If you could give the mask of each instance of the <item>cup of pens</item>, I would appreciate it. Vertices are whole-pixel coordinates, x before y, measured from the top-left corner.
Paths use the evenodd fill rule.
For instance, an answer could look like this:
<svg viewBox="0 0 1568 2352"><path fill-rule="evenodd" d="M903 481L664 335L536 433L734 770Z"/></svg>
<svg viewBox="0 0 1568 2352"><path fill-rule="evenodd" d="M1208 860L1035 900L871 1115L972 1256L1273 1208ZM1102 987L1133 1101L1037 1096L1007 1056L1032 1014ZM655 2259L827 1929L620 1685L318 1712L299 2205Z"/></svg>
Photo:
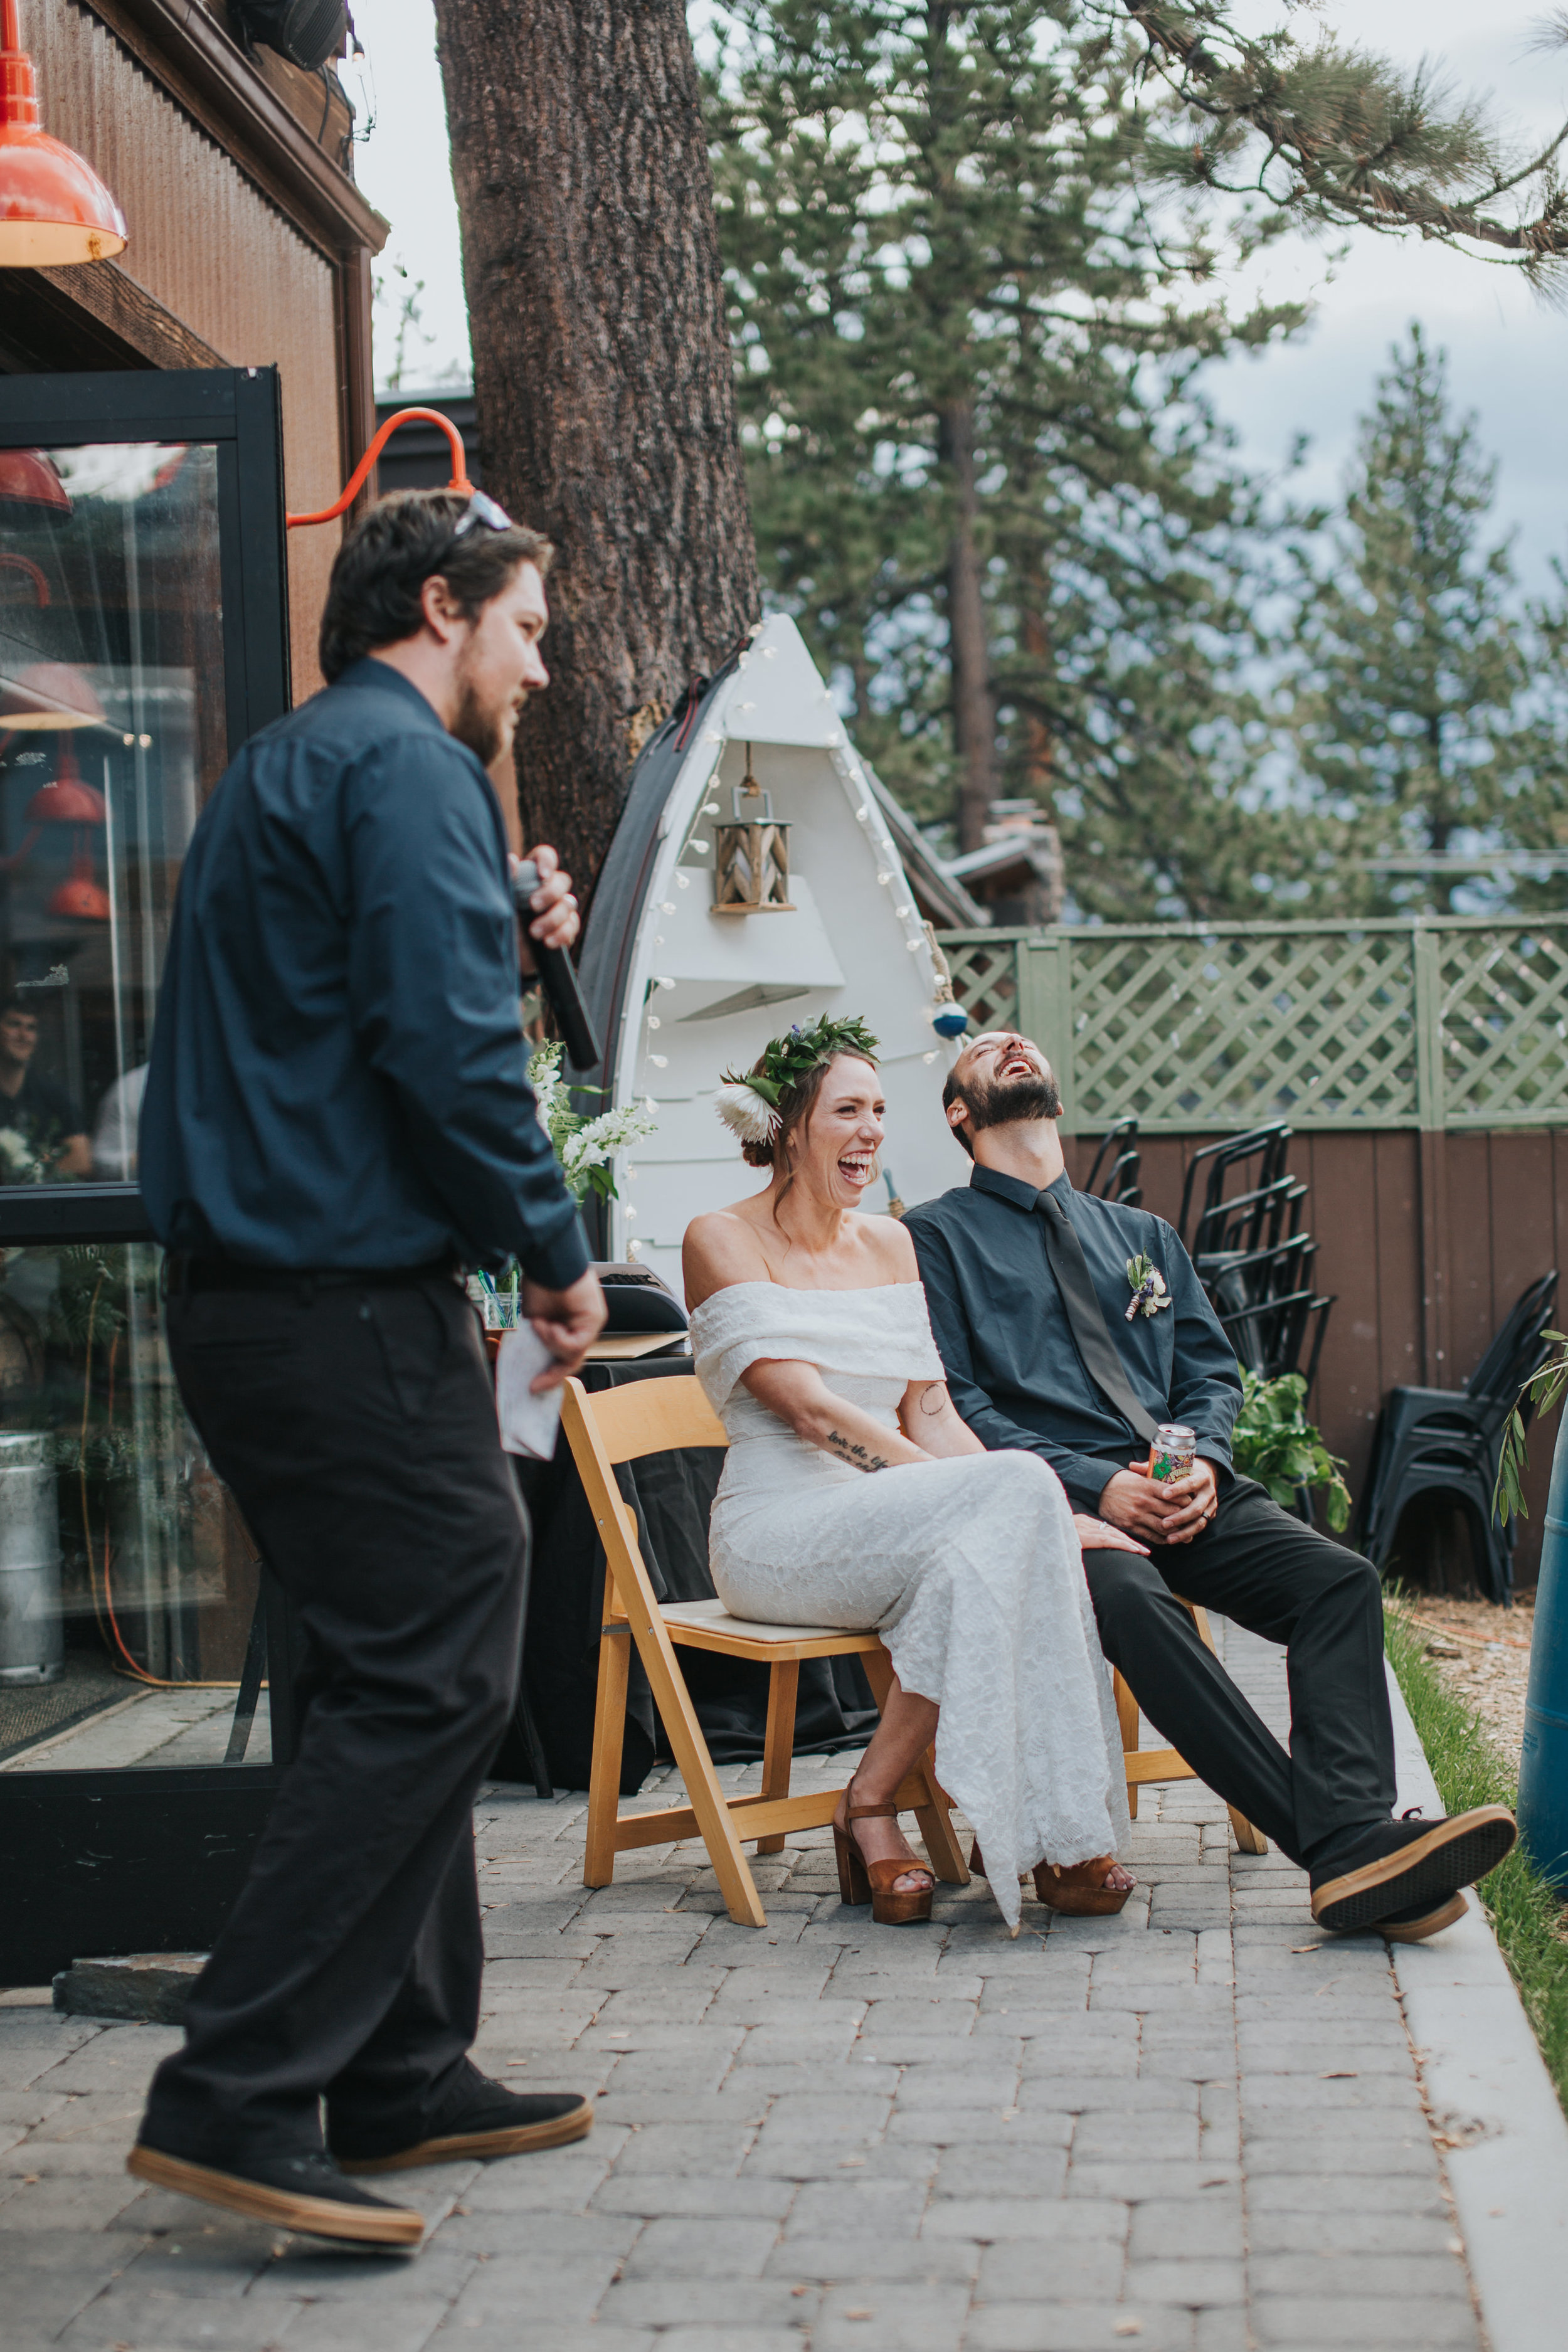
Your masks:
<svg viewBox="0 0 1568 2352"><path fill-rule="evenodd" d="M480 1310L486 1333L499 1333L518 1328L526 1318L522 1310L521 1292L514 1272L510 1287L500 1287L489 1276L482 1272L469 1276L467 1286L469 1297Z"/></svg>

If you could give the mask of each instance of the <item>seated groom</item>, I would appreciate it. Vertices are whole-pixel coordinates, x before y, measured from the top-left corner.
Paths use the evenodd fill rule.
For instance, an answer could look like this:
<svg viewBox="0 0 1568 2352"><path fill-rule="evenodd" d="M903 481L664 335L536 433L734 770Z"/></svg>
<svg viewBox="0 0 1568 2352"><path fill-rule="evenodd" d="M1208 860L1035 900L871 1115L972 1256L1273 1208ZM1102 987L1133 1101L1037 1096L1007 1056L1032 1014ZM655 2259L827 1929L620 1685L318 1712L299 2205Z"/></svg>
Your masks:
<svg viewBox="0 0 1568 2352"><path fill-rule="evenodd" d="M989 1449L1030 1449L1056 1469L1076 1510L1101 1517L1149 1545L1149 1555L1089 1550L1084 1561L1103 1647L1151 1720L1212 1790L1252 1821L1310 1874L1314 1917L1330 1929L1375 1927L1396 1940L1418 1940L1462 1915L1461 1888L1494 1867L1514 1842L1513 1817L1494 1805L1439 1822L1389 1818L1396 1792L1378 1574L1364 1559L1310 1530L1231 1467L1229 1439L1242 1397L1237 1360L1173 1230L1155 1216L1073 1190L1056 1128L1062 1103L1049 1064L1035 1045L1009 1031L970 1040L947 1080L942 1099L952 1130L975 1164L970 1183L908 1213L934 1331L955 1407ZM1292 1727L1288 1755L1203 1643L1176 1592L1286 1646ZM1161 1485L1147 1476L1149 1440L1163 1421L1191 1425L1198 1455L1191 1477ZM1132 1261L1148 1258L1164 1288L1138 1290Z"/></svg>

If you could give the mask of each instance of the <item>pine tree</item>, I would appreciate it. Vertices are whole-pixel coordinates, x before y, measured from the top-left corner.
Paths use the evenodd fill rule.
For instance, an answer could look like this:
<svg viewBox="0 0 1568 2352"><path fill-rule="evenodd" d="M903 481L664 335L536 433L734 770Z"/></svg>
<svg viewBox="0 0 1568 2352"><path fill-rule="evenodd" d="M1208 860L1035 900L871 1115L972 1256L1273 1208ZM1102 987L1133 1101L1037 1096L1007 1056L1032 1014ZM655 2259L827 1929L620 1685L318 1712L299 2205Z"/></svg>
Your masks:
<svg viewBox="0 0 1568 2352"><path fill-rule="evenodd" d="M1541 149L1507 133L1476 100L1458 98L1426 59L1411 69L1319 31L1306 43L1284 26L1259 34L1237 27L1235 0L1085 0L1086 15L1100 22L1133 20L1146 42L1146 72L1170 92L1178 110L1173 134L1151 142L1142 160L1146 173L1180 187L1236 195L1325 225L1436 240L1467 251L1477 242L1547 291L1561 292L1568 254L1568 197L1560 171L1568 124ZM1568 47L1568 13L1559 6L1536 26L1532 46L1545 55Z"/></svg>
<svg viewBox="0 0 1568 2352"><path fill-rule="evenodd" d="M1341 906L1384 910L1419 907L1453 912L1457 879L1437 870L1386 872L1378 860L1427 858L1507 844L1531 800L1540 745L1521 708L1530 677L1509 544L1488 537L1496 469L1478 446L1474 417L1454 417L1448 405L1445 353L1432 352L1417 324L1406 348L1396 347L1360 433L1342 522L1327 562L1309 545L1302 550L1292 719L1303 770L1321 795L1325 818L1339 830Z"/></svg>
<svg viewBox="0 0 1568 2352"><path fill-rule="evenodd" d="M1195 360L1294 322L1294 311L1261 310L1234 325L1206 289L1215 254L1189 221L1152 216L1135 201L1130 172L1149 129L1130 35L1082 29L1076 0L1049 7L740 0L731 49L709 89L721 236L730 287L752 498L763 573L851 695L858 740L919 814L953 817L961 846L974 847L1000 785L1052 801L1070 846L1069 880L1085 909L1113 914L1254 912L1257 874L1298 866L1302 836L1249 791L1264 718L1246 682L1251 496L1188 379Z"/></svg>
<svg viewBox="0 0 1568 2352"><path fill-rule="evenodd" d="M554 843L586 891L616 829L636 753L700 673L712 673L754 622L760 599L737 425L698 75L681 0L437 0L437 17L459 207L485 481L510 511L550 534L561 556L551 580L550 690L529 702L516 736L520 801L527 838Z"/></svg>

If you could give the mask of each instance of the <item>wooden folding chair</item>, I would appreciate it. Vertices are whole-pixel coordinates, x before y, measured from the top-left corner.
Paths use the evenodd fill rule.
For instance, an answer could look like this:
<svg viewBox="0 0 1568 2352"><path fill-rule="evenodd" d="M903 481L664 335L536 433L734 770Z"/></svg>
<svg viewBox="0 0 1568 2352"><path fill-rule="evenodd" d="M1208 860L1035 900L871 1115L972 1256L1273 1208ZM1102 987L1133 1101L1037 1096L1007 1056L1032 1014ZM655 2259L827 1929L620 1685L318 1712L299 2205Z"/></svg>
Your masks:
<svg viewBox="0 0 1568 2352"><path fill-rule="evenodd" d="M1124 1756L1130 1812L1136 1818L1140 1785L1198 1778L1195 1771L1174 1748L1164 1748L1144 1750L1140 1748L1140 1710L1138 1702L1120 1671L1114 1672L1114 1692ZM1258 1855L1268 1851L1268 1838L1234 1807L1226 1808L1239 1850ZM1173 1595L1183 1608L1186 1609L1205 1648L1216 1651L1205 1609L1181 1596Z"/></svg>
<svg viewBox="0 0 1568 2352"><path fill-rule="evenodd" d="M761 1625L731 1617L718 1601L659 1604L638 1546L637 1515L621 1496L614 1465L668 1449L727 1445L727 1435L695 1378L688 1374L644 1381L591 1395L575 1378L564 1382L563 1422L607 1560L589 1799L584 1884L608 1885L618 1852L702 1835L731 1919L762 1928L766 1916L742 1844L754 1842L759 1854L782 1851L786 1833L829 1823L841 1789L793 1797L789 1793L800 1661L810 1658L858 1654L879 1707L893 1678L890 1658L878 1635L805 1626ZM767 1664L770 1675L762 1792L726 1801L674 1652L679 1645ZM690 1803L627 1816L619 1811L619 1786L629 1667L629 1642L637 1645ZM916 1815L933 1872L948 1883L965 1885L969 1877L929 1748L897 1792L899 1805Z"/></svg>

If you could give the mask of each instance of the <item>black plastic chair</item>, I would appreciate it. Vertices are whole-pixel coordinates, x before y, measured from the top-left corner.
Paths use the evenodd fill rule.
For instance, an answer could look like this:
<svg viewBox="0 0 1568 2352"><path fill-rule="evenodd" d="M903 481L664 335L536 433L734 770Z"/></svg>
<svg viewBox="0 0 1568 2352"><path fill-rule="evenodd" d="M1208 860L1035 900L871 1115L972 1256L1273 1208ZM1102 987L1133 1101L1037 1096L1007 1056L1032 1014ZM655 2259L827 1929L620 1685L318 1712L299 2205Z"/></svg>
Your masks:
<svg viewBox="0 0 1568 2352"><path fill-rule="evenodd" d="M1521 1385L1546 1360L1551 1347L1542 1335L1554 1312L1559 1276L1553 1269L1524 1290L1462 1389L1452 1391L1401 1386L1389 1391L1380 1414L1355 1532L1360 1548L1380 1571L1387 1565L1405 1507L1421 1494L1440 1492L1453 1498L1468 1520L1486 1597L1510 1606L1516 1521L1499 1528L1493 1517L1493 1499L1504 1430ZM1527 1426L1533 1408L1527 1399L1521 1412Z"/></svg>

